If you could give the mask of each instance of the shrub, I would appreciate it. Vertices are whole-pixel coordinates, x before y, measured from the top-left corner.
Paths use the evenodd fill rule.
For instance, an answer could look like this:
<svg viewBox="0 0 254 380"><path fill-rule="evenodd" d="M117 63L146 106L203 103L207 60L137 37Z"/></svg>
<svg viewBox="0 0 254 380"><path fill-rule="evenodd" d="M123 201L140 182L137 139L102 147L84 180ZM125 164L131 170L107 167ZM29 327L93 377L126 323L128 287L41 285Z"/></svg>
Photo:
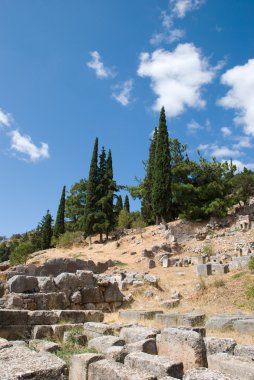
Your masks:
<svg viewBox="0 0 254 380"><path fill-rule="evenodd" d="M10 263L11 265L24 264L26 263L29 255L34 252L34 248L32 243L29 241L19 244L10 255Z"/></svg>
<svg viewBox="0 0 254 380"><path fill-rule="evenodd" d="M214 248L212 244L207 244L205 245L204 245L202 250L204 254L205 254L210 257L211 256L215 255L214 254Z"/></svg>
<svg viewBox="0 0 254 380"><path fill-rule="evenodd" d="M252 256L249 261L248 264L248 269L252 272L254 272L254 257Z"/></svg>
<svg viewBox="0 0 254 380"><path fill-rule="evenodd" d="M58 239L55 241L55 245L59 247L67 247L71 246L75 244L82 244L84 241L84 233L81 231L66 231L64 234L60 235Z"/></svg>
<svg viewBox="0 0 254 380"><path fill-rule="evenodd" d="M246 296L249 300L253 300L254 298L254 283L253 285L249 285L246 291Z"/></svg>
<svg viewBox="0 0 254 380"><path fill-rule="evenodd" d="M127 229L131 227L132 219L131 215L125 208L120 211L118 219L118 227L123 229Z"/></svg>
<svg viewBox="0 0 254 380"><path fill-rule="evenodd" d="M225 281L222 279L215 279L215 280L212 285L217 288L225 286Z"/></svg>

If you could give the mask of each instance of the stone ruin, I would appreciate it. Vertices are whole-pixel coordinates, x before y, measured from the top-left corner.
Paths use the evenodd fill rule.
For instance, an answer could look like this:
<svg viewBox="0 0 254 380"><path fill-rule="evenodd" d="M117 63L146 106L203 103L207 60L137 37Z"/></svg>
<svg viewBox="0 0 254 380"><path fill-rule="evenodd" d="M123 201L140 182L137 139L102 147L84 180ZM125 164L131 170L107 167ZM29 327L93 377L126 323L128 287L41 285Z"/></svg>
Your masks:
<svg viewBox="0 0 254 380"><path fill-rule="evenodd" d="M252 226L252 222L251 217L250 215L240 215L238 218L238 223L241 230L241 231L245 231L249 230Z"/></svg>

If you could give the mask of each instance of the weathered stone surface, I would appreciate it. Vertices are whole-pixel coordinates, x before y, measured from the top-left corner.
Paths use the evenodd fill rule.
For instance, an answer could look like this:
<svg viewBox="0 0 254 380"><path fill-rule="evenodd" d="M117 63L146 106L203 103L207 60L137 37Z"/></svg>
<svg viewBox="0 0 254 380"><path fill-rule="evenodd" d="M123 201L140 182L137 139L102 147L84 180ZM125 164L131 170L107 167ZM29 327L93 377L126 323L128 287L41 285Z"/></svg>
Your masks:
<svg viewBox="0 0 254 380"><path fill-rule="evenodd" d="M181 379L183 375L183 362L173 361L165 357L150 355L146 353L139 352L135 352L126 356L125 360L125 364L131 368L140 371L144 370L144 368L150 373L158 377L159 378L168 375L172 376L176 378Z"/></svg>
<svg viewBox="0 0 254 380"><path fill-rule="evenodd" d="M70 369L69 376L69 380L86 380L88 377L88 372L89 366L90 364L100 360L104 359L104 357L100 355L96 354L92 354L86 353L88 354L83 354L73 355L71 359Z"/></svg>
<svg viewBox="0 0 254 380"><path fill-rule="evenodd" d="M68 292L70 292L79 288L81 285L80 279L74 274L72 273L62 273L53 279L57 288L61 291Z"/></svg>
<svg viewBox="0 0 254 380"><path fill-rule="evenodd" d="M0 309L0 326L19 325L26 325L28 321L28 312L23 310L10 310Z"/></svg>
<svg viewBox="0 0 254 380"><path fill-rule="evenodd" d="M56 312L59 320L63 320L72 323L83 323L91 321L98 322L102 321L104 316L102 312L97 310L96 311L82 310L60 310Z"/></svg>
<svg viewBox="0 0 254 380"><path fill-rule="evenodd" d="M159 355L163 355L168 357L172 360L177 361L182 361L184 366L184 371L190 368L201 367L207 367L206 349L204 341L200 334L193 331L184 330L184 329L169 328L162 330L160 340L158 344L158 351Z"/></svg>
<svg viewBox="0 0 254 380"><path fill-rule="evenodd" d="M34 301L36 305L36 309L39 310L62 310L67 309L70 304L70 303L67 298L65 293L61 292L57 292L59 293L36 293L32 295Z"/></svg>
<svg viewBox="0 0 254 380"><path fill-rule="evenodd" d="M242 316L226 315L215 315L217 316L213 316L209 317L206 323L206 328L210 330L219 330L223 331L232 330L234 329L234 325L236 321L242 318Z"/></svg>
<svg viewBox="0 0 254 380"><path fill-rule="evenodd" d="M38 325L34 327L32 331L32 338L35 339L39 339L50 338L53 334L53 330L52 326L48 325Z"/></svg>
<svg viewBox="0 0 254 380"><path fill-rule="evenodd" d="M82 327L77 329L72 329L68 331L65 331L63 337L63 342L65 342L79 345L80 346L85 346L87 343L87 339L86 335L84 335Z"/></svg>
<svg viewBox="0 0 254 380"><path fill-rule="evenodd" d="M249 358L254 361L254 346L252 345L239 345L237 344L234 349L234 355L244 357Z"/></svg>
<svg viewBox="0 0 254 380"><path fill-rule="evenodd" d="M51 293L56 291L56 287L54 281L52 277L48 277L44 276L45 277L37 277L38 283L39 291L43 293Z"/></svg>
<svg viewBox="0 0 254 380"><path fill-rule="evenodd" d="M98 352L102 354L106 354L107 351L110 347L115 346L124 346L125 342L124 340L114 336L108 335L109 336L104 336L91 339L88 343L88 347L94 349Z"/></svg>
<svg viewBox="0 0 254 380"><path fill-rule="evenodd" d="M229 377L220 372L211 370L206 368L197 368L195 369L191 369L187 371L184 375L183 380L235 380L231 377Z"/></svg>
<svg viewBox="0 0 254 380"><path fill-rule="evenodd" d="M129 353L134 352L143 352L152 355L156 355L158 354L157 349L156 340L154 339L146 339L134 343L130 343L125 346L125 350Z"/></svg>
<svg viewBox="0 0 254 380"><path fill-rule="evenodd" d="M0 350L0 376L1 380L24 379L40 380L67 379L66 372L66 366L65 362L54 355L42 352L38 353L27 348L16 346L11 347Z"/></svg>
<svg viewBox="0 0 254 380"><path fill-rule="evenodd" d="M81 291L82 299L82 303L100 303L104 302L104 299L102 291L99 286L92 286L88 287L84 287Z"/></svg>
<svg viewBox="0 0 254 380"><path fill-rule="evenodd" d="M89 365L88 376L88 380L103 380L107 379L114 380L154 380L158 379L155 376L146 374L142 371L143 372L138 372L131 369L121 363L108 360L100 360L96 362Z"/></svg>
<svg viewBox="0 0 254 380"><path fill-rule="evenodd" d="M81 287L89 286L93 286L95 285L94 276L93 278L93 273L92 271L78 270L76 273L77 278L81 281L80 282Z"/></svg>
<svg viewBox="0 0 254 380"><path fill-rule="evenodd" d="M7 326L0 326L0 337L4 338L5 339L12 340L29 339L29 338L31 335L31 326L25 325L9 325Z"/></svg>
<svg viewBox="0 0 254 380"><path fill-rule="evenodd" d="M82 300L82 296L80 291L76 290L78 291L76 291L71 295L70 299L73 304L77 305L81 304Z"/></svg>
<svg viewBox="0 0 254 380"><path fill-rule="evenodd" d="M135 322L146 320L150 320L155 318L156 314L164 313L162 311L158 311L136 310L122 310L120 311L119 312L119 318Z"/></svg>
<svg viewBox="0 0 254 380"><path fill-rule="evenodd" d="M237 331L242 334L253 334L254 332L254 319L242 319L244 320L240 320L234 321L233 326L233 328Z"/></svg>
<svg viewBox="0 0 254 380"><path fill-rule="evenodd" d="M236 341L234 339L226 338L208 337L204 338L204 339L206 347L207 355L211 355L217 353L227 353L232 354L234 353L234 349L236 345Z"/></svg>
<svg viewBox="0 0 254 380"><path fill-rule="evenodd" d="M229 268L228 264L221 264L213 263L212 266L212 271L213 273L217 273L224 274L229 272Z"/></svg>
<svg viewBox="0 0 254 380"><path fill-rule="evenodd" d="M172 300L167 300L163 301L160 303L162 307L166 308L167 309L171 309L176 307L179 306L180 302L180 299L176 299Z"/></svg>
<svg viewBox="0 0 254 380"><path fill-rule="evenodd" d="M10 292L17 293L32 293L38 290L38 282L37 277L21 275L15 275L10 279L8 280L7 285L9 289Z"/></svg>
<svg viewBox="0 0 254 380"><path fill-rule="evenodd" d="M159 278L154 275L149 274L145 274L144 277L144 281L150 284L151 285L158 287L156 286L158 286Z"/></svg>
<svg viewBox="0 0 254 380"><path fill-rule="evenodd" d="M52 325L53 333L54 337L60 340L61 342L63 339L64 333L73 329L80 329L80 331L83 331L83 324L60 324L58 325Z"/></svg>
<svg viewBox="0 0 254 380"><path fill-rule="evenodd" d="M10 342L9 343L7 339L1 338L0 339L0 350L4 349L5 348L12 347L12 344Z"/></svg>
<svg viewBox="0 0 254 380"><path fill-rule="evenodd" d="M212 275L212 268L211 264L201 264L194 267L194 270L198 276L202 277L206 277L210 275Z"/></svg>
<svg viewBox="0 0 254 380"><path fill-rule="evenodd" d="M252 360L247 358L232 355L224 353L217 353L219 354L209 355L208 358L208 364L210 369L219 371L229 376L235 377L239 379L250 380L254 380L254 364Z"/></svg>
<svg viewBox="0 0 254 380"><path fill-rule="evenodd" d="M108 360L113 360L117 362L124 363L124 360L128 353L125 349L125 346L113 346L108 348L105 355Z"/></svg>
<svg viewBox="0 0 254 380"><path fill-rule="evenodd" d="M60 345L56 343L49 341L36 339L34 340L30 340L29 343L29 348L33 349L40 352L47 352L54 353L58 350L60 349Z"/></svg>
<svg viewBox="0 0 254 380"><path fill-rule="evenodd" d="M115 284L109 284L109 285L106 289L104 296L105 298L105 302L122 302L123 300L123 295L120 290L117 283L113 283Z"/></svg>
<svg viewBox="0 0 254 380"><path fill-rule="evenodd" d="M203 326L205 323L205 318L206 318L205 314L201 313L187 313L183 314L169 313L166 313L162 314L156 314L155 319L162 327L179 327L177 326L190 327Z"/></svg>
<svg viewBox="0 0 254 380"><path fill-rule="evenodd" d="M48 325L55 324L57 323L59 318L58 317L57 312L49 310L38 310L34 311L29 311L28 314L28 324L31 325Z"/></svg>
<svg viewBox="0 0 254 380"><path fill-rule="evenodd" d="M24 302L21 294L11 293L10 293L6 295L6 297L5 304L6 308L11 309L22 309L24 306Z"/></svg>
<svg viewBox="0 0 254 380"><path fill-rule="evenodd" d="M159 333L159 330L152 328L140 326L137 327L123 328L122 328L120 333L120 337L125 340L126 343L134 343L143 340L151 338L155 338L157 333Z"/></svg>
<svg viewBox="0 0 254 380"><path fill-rule="evenodd" d="M108 325L103 323L89 322L88 322L83 325L84 333L88 338L94 338L99 337L105 335L113 335L113 329Z"/></svg>

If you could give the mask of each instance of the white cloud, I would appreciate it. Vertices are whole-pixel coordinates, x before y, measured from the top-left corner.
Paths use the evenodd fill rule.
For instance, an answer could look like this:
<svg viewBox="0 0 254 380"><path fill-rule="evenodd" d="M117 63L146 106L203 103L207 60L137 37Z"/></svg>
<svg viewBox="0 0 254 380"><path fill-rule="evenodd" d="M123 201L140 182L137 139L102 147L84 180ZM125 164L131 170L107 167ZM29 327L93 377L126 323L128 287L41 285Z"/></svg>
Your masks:
<svg viewBox="0 0 254 380"><path fill-rule="evenodd" d="M170 29L173 25L173 19L166 11L162 11L161 13L162 25L165 29Z"/></svg>
<svg viewBox="0 0 254 380"><path fill-rule="evenodd" d="M151 54L143 52L140 56L140 62L137 73L142 77L149 77L151 80L151 86L157 98L152 108L157 111L164 105L168 115L172 117L177 116L184 112L187 107L200 108L204 108L206 103L202 96L202 87L207 84L211 83L215 75L215 69L209 66L207 59L203 56L200 50L190 43L179 44L174 51L170 51L161 49L156 50Z"/></svg>
<svg viewBox="0 0 254 380"><path fill-rule="evenodd" d="M187 128L189 132L194 134L195 133L199 130L203 129L203 126L198 123L197 121L193 120L187 124Z"/></svg>
<svg viewBox="0 0 254 380"><path fill-rule="evenodd" d="M230 109L234 109L236 113L234 120L236 124L242 125L246 134L254 135L254 106L253 108L254 100L254 59L250 59L245 65L239 66L235 66L234 68L230 69L223 74L221 78L221 83L230 87L232 87L223 98L219 99L218 103L225 108Z"/></svg>
<svg viewBox="0 0 254 380"><path fill-rule="evenodd" d="M2 125L8 127L11 125L12 121L12 116L8 113L4 112L1 108L0 110L0 125Z"/></svg>
<svg viewBox="0 0 254 380"><path fill-rule="evenodd" d="M237 141L237 143L232 145L234 149L243 148L251 148L253 147L253 143L252 143L250 138L247 136L238 136L233 139Z"/></svg>
<svg viewBox="0 0 254 380"><path fill-rule="evenodd" d="M212 157L221 158L234 158L239 157L243 155L243 153L236 149L232 149L226 146L217 146L215 145L211 147L211 155Z"/></svg>
<svg viewBox="0 0 254 380"><path fill-rule="evenodd" d="M250 170L254 170L254 163L243 163L242 161L238 160L232 160L233 166L234 164L237 168L238 173L239 172L243 171L244 167L248 168Z"/></svg>
<svg viewBox="0 0 254 380"><path fill-rule="evenodd" d="M112 95L114 99L124 106L126 106L130 103L131 99L131 94L133 87L133 81L130 79L121 84L114 86Z"/></svg>
<svg viewBox="0 0 254 380"><path fill-rule="evenodd" d="M179 29L175 28L176 29L169 30L168 32L164 32L155 34L151 37L150 42L153 45L158 45L162 43L172 43L178 41L185 35L185 31L183 29Z"/></svg>
<svg viewBox="0 0 254 380"><path fill-rule="evenodd" d="M21 135L21 134L18 130L14 130L10 133L11 141L11 149L19 153L21 153L28 156L30 161L35 162L43 158L49 158L49 149L48 144L42 142L40 147L37 147L32 141L30 136L26 135Z"/></svg>
<svg viewBox="0 0 254 380"><path fill-rule="evenodd" d="M224 137L227 137L231 135L232 133L231 129L227 127L223 127L222 126L221 131Z"/></svg>
<svg viewBox="0 0 254 380"><path fill-rule="evenodd" d="M170 3L172 11L175 17L180 18L184 18L188 12L195 10L201 7L205 2L205 0L170 0Z"/></svg>
<svg viewBox="0 0 254 380"><path fill-rule="evenodd" d="M95 71L96 75L98 78L102 78L113 77L114 75L113 71L105 66L98 51L92 51L94 52L90 52L91 58L91 59L88 63L87 61L87 66Z"/></svg>

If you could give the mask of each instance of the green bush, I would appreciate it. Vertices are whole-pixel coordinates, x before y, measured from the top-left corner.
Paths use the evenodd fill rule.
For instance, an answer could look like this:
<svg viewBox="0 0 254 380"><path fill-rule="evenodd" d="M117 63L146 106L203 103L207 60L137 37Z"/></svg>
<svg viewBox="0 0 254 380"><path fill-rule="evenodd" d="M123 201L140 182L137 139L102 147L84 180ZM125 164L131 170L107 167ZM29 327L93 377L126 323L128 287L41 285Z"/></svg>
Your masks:
<svg viewBox="0 0 254 380"><path fill-rule="evenodd" d="M205 254L209 257L214 255L214 248L212 244L207 244L205 245L204 245L202 250L204 254Z"/></svg>
<svg viewBox="0 0 254 380"><path fill-rule="evenodd" d="M253 300L254 298L254 283L253 285L249 285L246 291L246 295L249 300Z"/></svg>
<svg viewBox="0 0 254 380"><path fill-rule="evenodd" d="M54 244L59 247L68 247L77 244L77 245L82 243L83 241L84 243L84 233L81 231L66 231L65 233L59 236L59 238L54 241Z"/></svg>
<svg viewBox="0 0 254 380"><path fill-rule="evenodd" d="M24 264L26 263L29 255L34 252L34 248L32 243L29 241L19 244L11 253L9 259L11 265Z"/></svg>
<svg viewBox="0 0 254 380"><path fill-rule="evenodd" d="M248 269L252 272L254 272L254 257L252 256L249 261L248 264Z"/></svg>
<svg viewBox="0 0 254 380"><path fill-rule="evenodd" d="M127 229L131 227L132 219L131 215L125 208L120 211L118 219L118 227L123 229Z"/></svg>

